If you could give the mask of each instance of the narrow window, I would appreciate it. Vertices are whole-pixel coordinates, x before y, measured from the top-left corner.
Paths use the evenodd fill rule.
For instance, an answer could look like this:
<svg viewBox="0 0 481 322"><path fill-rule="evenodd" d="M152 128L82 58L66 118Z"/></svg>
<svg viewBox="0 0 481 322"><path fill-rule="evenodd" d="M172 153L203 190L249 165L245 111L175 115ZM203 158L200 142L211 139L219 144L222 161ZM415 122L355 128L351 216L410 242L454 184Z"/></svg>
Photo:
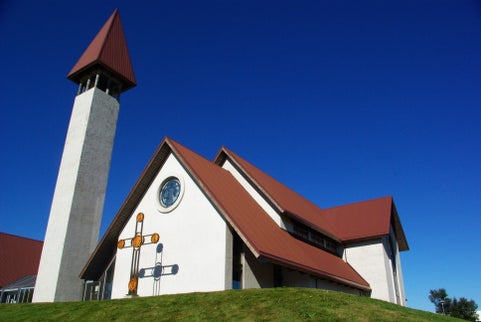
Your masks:
<svg viewBox="0 0 481 322"><path fill-rule="evenodd" d="M233 240L233 245L232 268L232 289L242 289L242 270L243 272L242 261L243 245L242 241L238 235L234 233Z"/></svg>

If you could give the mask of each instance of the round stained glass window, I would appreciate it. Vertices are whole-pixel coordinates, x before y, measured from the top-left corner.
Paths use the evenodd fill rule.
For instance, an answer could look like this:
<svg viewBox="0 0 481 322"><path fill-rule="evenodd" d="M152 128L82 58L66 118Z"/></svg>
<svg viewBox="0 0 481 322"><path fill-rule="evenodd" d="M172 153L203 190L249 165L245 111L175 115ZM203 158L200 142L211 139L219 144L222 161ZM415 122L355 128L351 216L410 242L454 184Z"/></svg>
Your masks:
<svg viewBox="0 0 481 322"><path fill-rule="evenodd" d="M167 180L166 180L160 190L160 197L159 195L160 202L162 206L167 208L170 207L176 202L179 197L181 190L181 186L180 181L176 178L171 178Z"/></svg>

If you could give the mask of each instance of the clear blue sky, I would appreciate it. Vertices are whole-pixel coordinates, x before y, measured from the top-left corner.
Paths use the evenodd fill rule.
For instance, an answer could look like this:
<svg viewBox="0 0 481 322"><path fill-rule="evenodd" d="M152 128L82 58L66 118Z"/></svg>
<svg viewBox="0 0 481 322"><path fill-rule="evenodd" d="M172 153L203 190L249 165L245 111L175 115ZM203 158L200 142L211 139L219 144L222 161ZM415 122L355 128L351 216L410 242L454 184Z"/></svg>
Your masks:
<svg viewBox="0 0 481 322"><path fill-rule="evenodd" d="M445 287L451 296L472 298L481 305L481 72L481 4L475 0L325 1L153 1L146 5L138 1L46 1L7 0L0 3L0 148L0 231L43 240L70 114L77 86L66 79L66 75L115 8L119 8L139 86L123 94L103 219L102 232L111 220L164 136L169 136L211 160L220 146L225 145L263 170L324 208L389 195L393 195L411 249L401 255L409 307L427 310L434 309L427 298L430 289Z"/></svg>

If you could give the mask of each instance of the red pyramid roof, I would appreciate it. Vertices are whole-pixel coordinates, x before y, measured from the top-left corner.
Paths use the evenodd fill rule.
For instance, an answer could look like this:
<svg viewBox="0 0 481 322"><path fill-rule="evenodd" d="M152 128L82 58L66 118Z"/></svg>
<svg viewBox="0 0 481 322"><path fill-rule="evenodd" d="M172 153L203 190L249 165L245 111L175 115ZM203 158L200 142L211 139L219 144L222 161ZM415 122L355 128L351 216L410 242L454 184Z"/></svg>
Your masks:
<svg viewBox="0 0 481 322"><path fill-rule="evenodd" d="M70 72L67 77L74 82L79 83L81 78L87 73L91 72L92 68L100 68L114 74L123 84L122 92L137 85L129 54L124 32L122 26L118 9L116 9L98 33Z"/></svg>

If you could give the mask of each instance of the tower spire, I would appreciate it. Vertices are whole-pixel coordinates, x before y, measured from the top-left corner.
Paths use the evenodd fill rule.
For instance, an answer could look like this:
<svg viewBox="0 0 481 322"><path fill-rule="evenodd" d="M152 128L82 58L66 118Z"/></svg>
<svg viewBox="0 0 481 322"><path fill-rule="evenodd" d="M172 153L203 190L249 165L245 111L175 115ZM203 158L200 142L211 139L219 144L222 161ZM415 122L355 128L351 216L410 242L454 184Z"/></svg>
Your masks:
<svg viewBox="0 0 481 322"><path fill-rule="evenodd" d="M127 44L120 17L119 10L116 9L95 37L77 62L66 77L78 84L80 93L94 86L99 88L113 96L115 96L131 88L136 86L136 81L128 50Z"/></svg>
<svg viewBox="0 0 481 322"><path fill-rule="evenodd" d="M69 74L68 78L80 85L73 107L52 202L33 298L33 302L81 301L83 284L79 274L97 244L108 178L119 109L118 94L136 85L134 76L118 11L115 10Z"/></svg>

